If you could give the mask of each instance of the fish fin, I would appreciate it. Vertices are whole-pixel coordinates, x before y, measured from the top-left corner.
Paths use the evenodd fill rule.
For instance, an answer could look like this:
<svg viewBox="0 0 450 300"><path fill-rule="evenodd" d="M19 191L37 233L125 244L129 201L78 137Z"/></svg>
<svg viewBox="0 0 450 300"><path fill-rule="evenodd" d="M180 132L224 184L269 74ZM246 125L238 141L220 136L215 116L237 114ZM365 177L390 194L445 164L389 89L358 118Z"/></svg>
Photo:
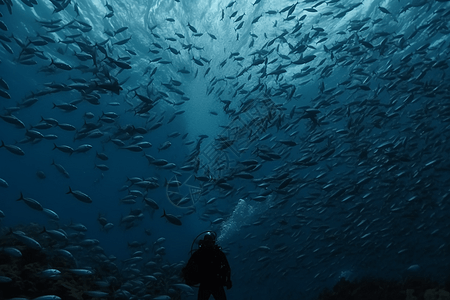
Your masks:
<svg viewBox="0 0 450 300"><path fill-rule="evenodd" d="M23 194L24 193L20 192L20 198L15 201L19 201L24 199Z"/></svg>

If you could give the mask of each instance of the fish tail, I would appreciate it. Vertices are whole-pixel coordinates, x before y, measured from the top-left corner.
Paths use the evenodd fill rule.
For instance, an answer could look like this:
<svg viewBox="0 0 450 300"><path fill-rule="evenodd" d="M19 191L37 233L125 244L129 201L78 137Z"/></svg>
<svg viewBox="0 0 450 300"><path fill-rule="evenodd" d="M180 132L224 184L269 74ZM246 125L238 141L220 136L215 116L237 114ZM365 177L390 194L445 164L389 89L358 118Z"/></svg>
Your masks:
<svg viewBox="0 0 450 300"><path fill-rule="evenodd" d="M15 201L19 201L24 199L23 194L24 193L20 192L20 198Z"/></svg>
<svg viewBox="0 0 450 300"><path fill-rule="evenodd" d="M1 142L0 148L5 146L4 142L3 141L2 139Z"/></svg>
<svg viewBox="0 0 450 300"><path fill-rule="evenodd" d="M166 216L165 209L163 209L163 216L162 214L161 218Z"/></svg>
<svg viewBox="0 0 450 300"><path fill-rule="evenodd" d="M54 148L52 150L56 149L57 147L57 146L54 142Z"/></svg>
<svg viewBox="0 0 450 300"><path fill-rule="evenodd" d="M69 194L73 193L70 186L69 187L69 191L65 194Z"/></svg>

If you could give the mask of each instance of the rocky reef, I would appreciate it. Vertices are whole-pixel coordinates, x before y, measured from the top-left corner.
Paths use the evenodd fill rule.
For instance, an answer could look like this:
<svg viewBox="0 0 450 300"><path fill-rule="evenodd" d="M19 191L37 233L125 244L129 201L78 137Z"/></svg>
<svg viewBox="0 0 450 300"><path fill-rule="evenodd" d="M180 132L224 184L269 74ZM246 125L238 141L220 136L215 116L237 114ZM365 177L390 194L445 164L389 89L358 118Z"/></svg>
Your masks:
<svg viewBox="0 0 450 300"><path fill-rule="evenodd" d="M181 291L173 289L173 284L179 282L177 275L179 271L178 267L168 268L162 258L153 257L150 267L142 266L135 264L128 265L124 262L114 262L115 258L107 255L99 245L86 243L90 239L85 239L83 235L78 236L70 235L70 240L58 240L48 234L43 227L37 224L21 225L14 228L2 228L0 235L0 299L24 298L31 299L46 295L54 295L64 300L117 299L129 299L132 293L139 294L141 299L151 299L159 295L170 295L171 299L180 299ZM22 233L39 243L40 247L33 248L22 243L16 236Z"/></svg>
<svg viewBox="0 0 450 300"><path fill-rule="evenodd" d="M375 278L365 278L360 280L350 281L343 278L334 286L332 290L327 289L322 292L317 300L382 300L450 300L450 279L443 285L425 278L415 277L397 281Z"/></svg>

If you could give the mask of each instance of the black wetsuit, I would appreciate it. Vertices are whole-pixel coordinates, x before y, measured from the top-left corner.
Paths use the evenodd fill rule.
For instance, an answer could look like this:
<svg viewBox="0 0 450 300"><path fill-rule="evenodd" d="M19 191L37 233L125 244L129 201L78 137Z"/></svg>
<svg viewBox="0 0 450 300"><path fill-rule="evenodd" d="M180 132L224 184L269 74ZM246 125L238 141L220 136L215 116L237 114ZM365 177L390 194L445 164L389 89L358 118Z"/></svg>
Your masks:
<svg viewBox="0 0 450 300"><path fill-rule="evenodd" d="M215 300L226 300L226 295L223 286L227 286L227 288L231 288L231 282L230 278L231 270L229 264L225 255L218 246L215 245L211 247L203 246L193 253L187 265L195 265L198 267L199 281L200 285L198 295L198 300L208 300L211 294Z"/></svg>

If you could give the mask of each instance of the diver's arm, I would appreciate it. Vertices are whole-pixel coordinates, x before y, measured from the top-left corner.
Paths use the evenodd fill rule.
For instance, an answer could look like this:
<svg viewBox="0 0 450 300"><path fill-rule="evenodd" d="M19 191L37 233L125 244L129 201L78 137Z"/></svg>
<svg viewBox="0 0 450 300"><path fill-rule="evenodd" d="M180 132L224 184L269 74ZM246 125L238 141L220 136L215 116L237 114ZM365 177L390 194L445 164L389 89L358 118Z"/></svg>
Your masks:
<svg viewBox="0 0 450 300"><path fill-rule="evenodd" d="M227 280L230 280L231 274L231 269L228 262L226 257L224 255L224 263L226 272L226 276Z"/></svg>
<svg viewBox="0 0 450 300"><path fill-rule="evenodd" d="M226 286L228 290L229 289L232 287L231 276L231 269L227 259L224 253L222 251L222 262L224 270L226 282Z"/></svg>

